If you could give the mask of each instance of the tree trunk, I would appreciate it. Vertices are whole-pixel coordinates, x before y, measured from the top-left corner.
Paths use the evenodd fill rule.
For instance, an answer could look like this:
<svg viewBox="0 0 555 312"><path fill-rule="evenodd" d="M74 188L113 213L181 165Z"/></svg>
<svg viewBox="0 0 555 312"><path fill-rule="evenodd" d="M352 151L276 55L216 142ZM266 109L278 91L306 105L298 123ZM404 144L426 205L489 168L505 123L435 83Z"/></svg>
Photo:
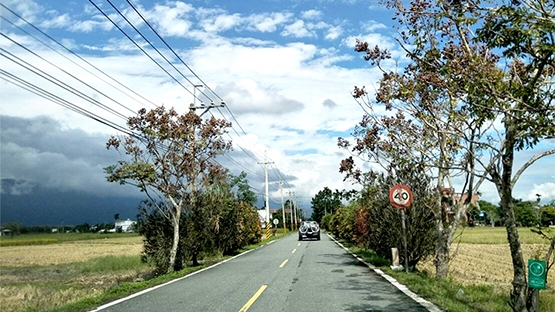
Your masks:
<svg viewBox="0 0 555 312"><path fill-rule="evenodd" d="M180 225L181 207L176 207L176 213L173 217L172 224L173 222L173 238L172 247L170 251L170 257L169 262L168 273L172 272L174 271L178 248L180 237Z"/></svg>
<svg viewBox="0 0 555 312"><path fill-rule="evenodd" d="M511 254L514 274L513 277L513 289L511 293L511 304L514 311L528 311L526 307L527 293L526 268L523 257L518 232L516 225L513 205L511 196L506 200L507 194L505 191L501 200L501 204L506 214L506 227Z"/></svg>
<svg viewBox="0 0 555 312"><path fill-rule="evenodd" d="M449 272L449 260L450 246L447 238L445 234L443 228L442 224L438 226L437 234L438 232L438 239L435 256L434 262L436 270L436 278L440 278L443 279L447 277ZM438 222L442 223L441 219L435 221Z"/></svg>
<svg viewBox="0 0 555 312"><path fill-rule="evenodd" d="M512 260L514 273L513 280L513 289L511 293L511 306L514 311L528 311L526 306L527 296L526 266L523 257L516 222L512 197L512 169L514 161L514 152L516 131L513 120L506 116L505 125L506 132L505 139L505 144L502 156L502 169L501 180L496 182L501 201L501 206L505 213L506 219L505 223Z"/></svg>

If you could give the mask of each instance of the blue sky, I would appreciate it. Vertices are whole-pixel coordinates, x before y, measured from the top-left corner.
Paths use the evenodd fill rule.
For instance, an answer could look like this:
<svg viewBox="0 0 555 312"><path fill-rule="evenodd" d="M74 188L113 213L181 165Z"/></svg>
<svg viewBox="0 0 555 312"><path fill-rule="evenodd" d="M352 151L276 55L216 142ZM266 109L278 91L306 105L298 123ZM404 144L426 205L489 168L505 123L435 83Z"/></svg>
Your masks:
<svg viewBox="0 0 555 312"><path fill-rule="evenodd" d="M219 160L235 173L246 172L262 203L264 171L261 165L265 152L272 163L270 173L271 208L281 206L279 180L285 180L284 193L295 192L302 209L309 210L311 197L326 186L332 189L353 188L338 172L339 161L348 155L337 147L337 136L346 137L364 114L350 94L355 85L372 87L381 75L354 52L355 38L392 49L394 60L403 63L403 54L396 45L391 20L392 13L373 1L130 1L187 65L183 65L124 0L111 0L114 5L180 72L168 65L123 19L106 0L92 1L174 77L167 74L142 52L87 0L65 1L2 0L3 4L81 57L76 57L5 9L0 7L2 35L0 45L11 58L17 57L31 66L82 92L84 96L76 96L2 56L1 69L120 126L125 124L125 118L140 108L163 104L185 113L191 103L226 101L227 109L211 110L215 117L229 119L234 125L230 135L235 151ZM3 79L0 83L2 127L2 222L15 221L20 214L33 214L39 222L54 224L109 221L112 215L119 212L122 218L134 217L139 195L134 189L105 182L102 168L116 162L120 155L105 150L104 145L109 136L119 134L116 130L22 89ZM545 200L555 199L555 161L551 157L530 168L515 188L515 198L535 199L535 193L542 193ZM52 197L71 203L65 210L113 197L113 207L103 201L101 207L80 209L71 220L56 211L61 202ZM481 190L485 200L498 201L493 185L484 185ZM114 110L110 113L94 105L96 100ZM554 147L553 141L538 147L539 151ZM20 211L22 199L30 208ZM14 42L41 56L37 58ZM12 22L30 34L23 32L6 21ZM192 84L204 84L201 88L193 89Z"/></svg>

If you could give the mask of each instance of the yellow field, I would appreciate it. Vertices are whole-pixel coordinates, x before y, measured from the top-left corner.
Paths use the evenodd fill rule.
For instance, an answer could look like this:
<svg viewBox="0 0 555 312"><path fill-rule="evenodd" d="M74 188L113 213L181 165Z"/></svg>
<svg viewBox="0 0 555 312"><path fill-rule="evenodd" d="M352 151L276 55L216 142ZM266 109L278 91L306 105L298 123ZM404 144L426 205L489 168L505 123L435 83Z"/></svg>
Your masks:
<svg viewBox="0 0 555 312"><path fill-rule="evenodd" d="M513 270L512 261L508 244L465 244L453 245L450 266L450 277L464 285L479 284L488 284L493 286L497 291L508 292L511 288L511 282L513 278ZM548 246L544 244L523 245L523 254L526 264L528 259L539 252L544 256ZM435 275L435 268L431 259L419 265L417 269L429 271L431 275ZM548 280L548 288L552 290L555 289L555 268L549 271Z"/></svg>
<svg viewBox="0 0 555 312"><path fill-rule="evenodd" d="M29 308L40 310L44 310L102 293L111 287L123 281L130 281L140 279L149 273L148 266L138 264L136 268L106 272L98 271L83 273L82 268L73 264L109 256L134 256L139 257L142 251L142 236L129 237L73 241L47 245L18 246L0 247L0 307L2 312L21 311Z"/></svg>
<svg viewBox="0 0 555 312"><path fill-rule="evenodd" d="M0 267L19 267L35 265L42 266L86 261L92 258L113 255L119 256L126 255L140 255L142 250L142 237L137 236L135 237L101 239L78 241L68 242L57 244L44 245L0 247Z"/></svg>

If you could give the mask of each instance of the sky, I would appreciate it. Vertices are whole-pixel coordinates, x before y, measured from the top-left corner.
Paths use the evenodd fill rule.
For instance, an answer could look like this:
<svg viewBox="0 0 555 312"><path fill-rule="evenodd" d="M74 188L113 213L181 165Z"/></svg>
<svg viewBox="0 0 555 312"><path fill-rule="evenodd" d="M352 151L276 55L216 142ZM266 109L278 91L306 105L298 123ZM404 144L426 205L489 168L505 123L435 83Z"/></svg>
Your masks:
<svg viewBox="0 0 555 312"><path fill-rule="evenodd" d="M268 163L270 208L280 208L282 199L294 199L309 216L311 198L325 187L338 190L358 188L339 174L339 162L349 154L337 147L337 137L349 138L354 126L362 119L363 111L350 95L354 86L375 86L381 74L354 51L355 39L390 49L395 59L402 63L404 54L396 43L391 18L393 14L375 1L350 0L168 1L81 0L71 1L43 0L1 0L2 4L18 15L1 6L0 71L1 198L0 223L17 222L27 225L50 225L112 222L116 213L122 218L135 218L142 195L134 186L107 183L103 168L116 163L121 157L117 152L106 150L105 145L111 135L123 135L117 129L125 126L125 120L142 108L151 109L161 104L185 114L191 105L225 102L226 106L209 109L205 114L229 120L234 124L226 138L233 141L234 151L217 160L235 174L245 171L262 207L264 199L264 162ZM515 186L513 197L531 201L541 194L543 203L555 199L555 158L551 156L530 167ZM536 153L555 147L552 140L517 155L517 166ZM493 184L481 186L482 199L495 203L499 200ZM96 120L77 111L95 114Z"/></svg>

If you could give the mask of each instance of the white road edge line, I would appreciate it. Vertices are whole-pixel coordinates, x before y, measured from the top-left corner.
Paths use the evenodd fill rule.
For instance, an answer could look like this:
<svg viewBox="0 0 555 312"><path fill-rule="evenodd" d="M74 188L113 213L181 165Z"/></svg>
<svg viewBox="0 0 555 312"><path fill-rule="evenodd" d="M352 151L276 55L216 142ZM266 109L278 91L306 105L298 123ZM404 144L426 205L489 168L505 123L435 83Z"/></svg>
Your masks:
<svg viewBox="0 0 555 312"><path fill-rule="evenodd" d="M120 299L110 302L95 309L90 311L91 312L101 311L102 310L128 300L139 296L154 290L168 285L173 283L187 278L227 262L238 257L260 248L260 247L253 249L249 250L222 261L200 270L194 272L187 275L170 281L163 284L157 285L147 289L141 291ZM270 241L272 242L267 243L261 247L268 245L275 241Z"/></svg>
<svg viewBox="0 0 555 312"><path fill-rule="evenodd" d="M432 312L442 312L442 310L432 303L420 297L416 294L410 290L404 285L401 284L396 280L392 277L388 275L373 265L364 261L363 259L349 251L346 247L336 240L333 237L326 233L327 236L331 239L337 244L349 253L359 261L367 266L385 279L398 289L414 300L429 311Z"/></svg>

